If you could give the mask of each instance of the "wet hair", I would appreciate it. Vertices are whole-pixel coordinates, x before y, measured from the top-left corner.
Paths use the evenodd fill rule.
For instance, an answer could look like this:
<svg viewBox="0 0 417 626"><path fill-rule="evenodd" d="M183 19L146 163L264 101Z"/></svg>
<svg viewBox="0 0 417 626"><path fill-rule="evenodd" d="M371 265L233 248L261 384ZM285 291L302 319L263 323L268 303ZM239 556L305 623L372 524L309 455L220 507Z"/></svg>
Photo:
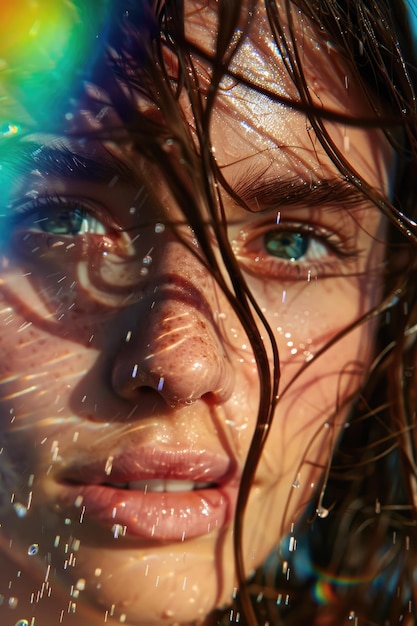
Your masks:
<svg viewBox="0 0 417 626"><path fill-rule="evenodd" d="M245 508L257 466L278 402L280 367L278 349L271 330L243 276L229 243L220 187L241 204L245 203L227 184L210 148L210 124L215 98L225 77L245 82L231 62L245 36L256 5L255 1L219 0L216 5L219 14L216 47L212 54L186 39L183 0L132 0L108 6L111 14L101 48L88 71L87 105L96 115L110 107L116 114L116 124L97 130L97 138L122 143L131 154L157 165L164 181L198 241L207 267L232 305L253 348L260 384L259 410L254 435L243 474L235 523L235 555L239 585L233 608L218 612L219 623L270 624L341 624L348 619L361 619L360 624L396 623L416 606L414 568L416 556L417 442L415 431L417 382L415 337L417 332L416 275L417 120L415 99L416 63L406 4L399 0L282 0L279 10L274 0L259 0L265 4L272 38L280 51L299 97L291 102L262 86L247 84L253 89L305 113L315 135L347 184L356 188L386 216L389 226L385 275L385 290L378 305L331 341L331 345L373 316L380 320L376 355L366 381L355 397L343 437L337 444L315 500L294 531L300 548L291 555L278 545L273 577L263 567L248 581L244 578L241 542ZM369 103L369 115L359 119L317 107L311 97L293 21L294 10L300 10L315 28L321 40L333 46ZM396 176L390 199L368 185L333 143L325 127L329 120L355 126L382 129L396 153ZM203 94L195 61L202 61L211 68ZM180 95L185 93L190 107L193 129L180 106ZM221 253L221 264L214 252L213 237ZM151 188L147 191L157 207L159 199ZM329 343L313 359L323 358ZM286 574L290 566L295 573L288 582ZM138 165L138 176L147 182ZM326 518L319 511L331 511ZM283 29L283 14L288 28ZM272 349L273 362L267 357Z"/></svg>

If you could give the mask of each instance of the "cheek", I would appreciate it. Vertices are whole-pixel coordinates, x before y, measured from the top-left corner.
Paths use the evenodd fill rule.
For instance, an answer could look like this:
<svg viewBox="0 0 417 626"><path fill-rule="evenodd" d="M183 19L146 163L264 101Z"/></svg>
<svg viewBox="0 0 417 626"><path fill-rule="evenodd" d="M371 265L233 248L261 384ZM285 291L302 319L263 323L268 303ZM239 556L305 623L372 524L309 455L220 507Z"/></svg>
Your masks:
<svg viewBox="0 0 417 626"><path fill-rule="evenodd" d="M64 417L68 415L68 396L97 358L96 350L82 346L88 345L92 333L88 325L78 325L73 328L50 318L39 319L36 314L36 308L30 300L30 291L26 290L29 296L24 302L16 297L2 294L0 306L0 380L2 415L2 429L11 427L9 421L4 419L4 415L10 415L11 423L21 427L27 419L29 427L37 420L52 415Z"/></svg>
<svg viewBox="0 0 417 626"><path fill-rule="evenodd" d="M262 285L257 292L258 302L263 302L263 309L272 328L279 348L281 374L278 403L269 435L257 472L251 499L252 503L247 512L248 528L245 543L247 555L252 549L258 554L260 562L280 539L287 534L321 486L324 473L341 430L345 425L349 410L366 376L372 357L374 322L369 322L350 332L320 354L321 350L334 338L373 306L378 290L373 288L364 295L358 282L340 281L335 280L329 288L324 281L318 285L288 289L286 299L281 299L282 286Z"/></svg>
<svg viewBox="0 0 417 626"><path fill-rule="evenodd" d="M297 372L338 335L358 320L374 306L380 291L379 280L365 282L364 278L339 277L331 280L320 280L309 283L302 281L287 285L271 281L256 285L254 291L273 333L279 349L281 368L281 390ZM365 345L373 341L372 327L368 325L368 335L365 333L353 342L349 341L343 346L343 358L336 357L338 363L358 358L358 342ZM364 350L360 358L368 358ZM341 348L335 353L339 355ZM328 365L328 357L324 357Z"/></svg>

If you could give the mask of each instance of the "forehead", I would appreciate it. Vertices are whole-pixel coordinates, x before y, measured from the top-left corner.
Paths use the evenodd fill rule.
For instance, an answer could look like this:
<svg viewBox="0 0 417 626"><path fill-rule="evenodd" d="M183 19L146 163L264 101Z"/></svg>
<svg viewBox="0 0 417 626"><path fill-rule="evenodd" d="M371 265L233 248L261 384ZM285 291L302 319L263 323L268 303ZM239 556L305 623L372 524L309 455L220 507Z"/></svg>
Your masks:
<svg viewBox="0 0 417 626"><path fill-rule="evenodd" d="M209 133L214 155L228 182L235 187L244 173L249 170L253 178L268 171L268 177L283 177L296 174L305 180L328 178L338 173L318 139L310 120L303 110L306 100L312 105L335 114L359 119L370 114L367 100L353 78L351 70L344 64L336 49L318 29L314 27L306 16L289 3L289 14L285 2L272 3L275 13L275 21L267 12L264 2L256 1L252 10L247 1L243 1L234 24L232 18L235 2L217 2L210 0L185 0L185 36L192 49L192 59L202 97L207 99L210 83L213 79L215 63L224 62L224 69L213 108ZM369 183L385 190L387 185L386 164L390 158L390 150L380 131L364 130L358 126L324 121L325 128L337 148ZM90 86L87 90L85 103L81 102L75 115L76 121L72 127L77 133L117 125L110 107L101 108L107 95ZM189 127L195 131L196 123L189 94L184 92L180 99ZM297 72L305 80L306 89L302 99L297 84ZM95 99L99 104L99 115L93 103ZM228 32L230 23L235 27Z"/></svg>
<svg viewBox="0 0 417 626"><path fill-rule="evenodd" d="M349 114L349 106L345 103L346 91L349 87L349 70L343 62L334 42L330 41L325 31L318 29L307 15L290 2L283 1L267 2L260 0L227 3L198 0L187 0L185 15L185 33L187 41L193 45L196 57L204 68L201 79L212 76L214 67L210 67L210 59L216 58L216 63L222 63L229 79L225 78L222 85L226 90L236 79L286 103L302 102L296 82L298 74L305 79L311 103L322 107L341 106ZM329 80L333 88L328 90Z"/></svg>
<svg viewBox="0 0 417 626"><path fill-rule="evenodd" d="M291 3L282 2L268 3L256 1L252 11L245 1L228 45L224 46L225 73L220 83L212 115L211 136L216 158L227 178L233 181L243 168L251 168L253 177L266 171L270 177L298 173L304 180L326 178L339 173L329 157L325 146L319 141L314 124L306 111L315 109L319 112L320 124L336 148L368 183L383 191L388 190L387 165L391 160L391 151L381 131L363 129L360 120L371 117L372 113L367 96L359 85L352 69L343 59L335 44L329 40L325 32L314 26L309 18ZM195 0L186 3L186 36L194 48L194 61L203 91L208 88L214 74L213 57L219 62L219 40L227 27L227 15L220 15L220 4Z"/></svg>

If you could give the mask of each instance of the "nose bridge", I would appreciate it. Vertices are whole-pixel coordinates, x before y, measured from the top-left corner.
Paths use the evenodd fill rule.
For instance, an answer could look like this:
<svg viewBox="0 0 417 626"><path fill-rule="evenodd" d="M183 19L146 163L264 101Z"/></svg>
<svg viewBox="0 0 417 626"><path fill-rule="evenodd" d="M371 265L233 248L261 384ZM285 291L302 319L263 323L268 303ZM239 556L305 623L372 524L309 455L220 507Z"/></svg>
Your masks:
<svg viewBox="0 0 417 626"><path fill-rule="evenodd" d="M233 372L217 322L217 308L222 299L212 277L193 253L177 240L170 240L165 243L164 251L149 283L141 303L132 312L130 319L129 340L119 351L113 373L113 384L116 391L125 397L134 397L146 388L155 390L170 405L191 403L204 396L208 396L217 401L224 401L230 395L233 385Z"/></svg>

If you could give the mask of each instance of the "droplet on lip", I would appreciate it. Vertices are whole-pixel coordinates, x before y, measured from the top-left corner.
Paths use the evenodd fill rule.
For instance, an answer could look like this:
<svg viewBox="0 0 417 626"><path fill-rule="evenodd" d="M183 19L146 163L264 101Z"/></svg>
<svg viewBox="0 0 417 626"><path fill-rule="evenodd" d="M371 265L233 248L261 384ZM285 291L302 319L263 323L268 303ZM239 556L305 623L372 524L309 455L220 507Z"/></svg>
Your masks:
<svg viewBox="0 0 417 626"><path fill-rule="evenodd" d="M127 527L119 524L114 524L112 527L112 528L113 537L116 539L120 537L125 535L127 530Z"/></svg>

